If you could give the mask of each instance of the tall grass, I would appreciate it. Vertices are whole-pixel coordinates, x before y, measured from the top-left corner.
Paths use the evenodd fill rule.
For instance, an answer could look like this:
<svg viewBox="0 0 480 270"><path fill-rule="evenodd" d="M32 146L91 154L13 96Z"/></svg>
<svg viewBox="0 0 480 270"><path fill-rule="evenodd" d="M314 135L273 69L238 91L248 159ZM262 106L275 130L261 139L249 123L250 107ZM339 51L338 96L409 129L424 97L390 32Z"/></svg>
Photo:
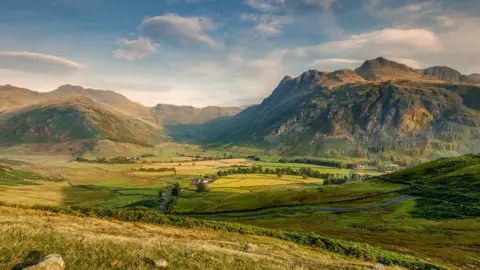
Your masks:
<svg viewBox="0 0 480 270"><path fill-rule="evenodd" d="M111 209L73 206L62 207L44 206L30 206L16 205L0 202L0 206L15 207L25 209L32 209L56 213L86 217L93 217L103 219L111 219L128 222L140 222L180 227L185 228L197 228L218 230L248 235L265 236L288 241L307 246L318 248L350 257L352 258L381 263L387 265L396 265L405 267L409 269L447 269L443 267L411 256L382 250L369 245L327 238L313 233L305 233L289 232L246 225L233 223L187 218L160 214L150 210L129 210L119 211Z"/></svg>

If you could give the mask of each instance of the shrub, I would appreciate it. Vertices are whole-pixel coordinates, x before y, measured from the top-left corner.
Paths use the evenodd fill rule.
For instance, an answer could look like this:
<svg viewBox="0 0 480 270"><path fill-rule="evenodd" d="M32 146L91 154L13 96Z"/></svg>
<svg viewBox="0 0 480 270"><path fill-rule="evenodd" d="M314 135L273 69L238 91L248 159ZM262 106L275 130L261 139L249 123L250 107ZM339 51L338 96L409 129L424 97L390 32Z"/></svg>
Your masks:
<svg viewBox="0 0 480 270"><path fill-rule="evenodd" d="M208 187L206 183L202 182L201 182L197 184L197 187L196 192L208 192Z"/></svg>

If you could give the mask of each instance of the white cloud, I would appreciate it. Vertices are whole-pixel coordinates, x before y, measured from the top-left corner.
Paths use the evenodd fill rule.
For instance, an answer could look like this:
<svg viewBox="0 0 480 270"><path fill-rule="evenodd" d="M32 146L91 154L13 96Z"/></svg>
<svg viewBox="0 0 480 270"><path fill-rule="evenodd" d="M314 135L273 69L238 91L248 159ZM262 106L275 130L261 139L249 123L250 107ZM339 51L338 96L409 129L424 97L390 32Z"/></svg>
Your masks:
<svg viewBox="0 0 480 270"><path fill-rule="evenodd" d="M285 4L285 0L245 0L245 4L253 9L259 10L262 11L272 11L277 9L281 6Z"/></svg>
<svg viewBox="0 0 480 270"><path fill-rule="evenodd" d="M262 37L274 37L279 36L282 32L285 24L291 23L291 18L284 16L279 16L263 14L246 14L241 14L241 19L251 21L256 23L254 30L255 34Z"/></svg>
<svg viewBox="0 0 480 270"><path fill-rule="evenodd" d="M452 27L456 25L456 20L450 16L444 15L440 15L435 18L438 23L444 27Z"/></svg>
<svg viewBox="0 0 480 270"><path fill-rule="evenodd" d="M139 27L142 36L146 36L156 41L161 44L166 43L172 43L176 45L188 46L202 44L212 49L219 49L222 45L208 33L209 30L213 30L216 26L211 19L204 17L183 17L177 14L165 14L160 16L150 17L145 18L141 23Z"/></svg>
<svg viewBox="0 0 480 270"><path fill-rule="evenodd" d="M337 0L300 0L303 4L310 5L317 5L322 7L325 9L330 9Z"/></svg>
<svg viewBox="0 0 480 270"><path fill-rule="evenodd" d="M394 54L397 52L412 52L412 50L430 52L437 52L441 50L441 44L436 34L428 30L422 29L405 29L385 28L385 29L358 35L353 35L347 39L322 43L318 45L307 47L300 47L289 52L301 57L305 57L309 55L342 54L347 53L369 55L370 52L378 55L383 54Z"/></svg>
<svg viewBox="0 0 480 270"><path fill-rule="evenodd" d="M25 72L53 74L66 74L75 72L85 68L85 66L77 62L64 58L52 55L31 52L19 51L0 51L0 69L9 70L15 70Z"/></svg>
<svg viewBox="0 0 480 270"><path fill-rule="evenodd" d="M124 39L119 40L120 48L114 51L114 55L118 58L126 59L131 61L142 58L147 55L153 53L157 52L158 44L154 42L154 41L147 37L140 36L136 39L132 40Z"/></svg>

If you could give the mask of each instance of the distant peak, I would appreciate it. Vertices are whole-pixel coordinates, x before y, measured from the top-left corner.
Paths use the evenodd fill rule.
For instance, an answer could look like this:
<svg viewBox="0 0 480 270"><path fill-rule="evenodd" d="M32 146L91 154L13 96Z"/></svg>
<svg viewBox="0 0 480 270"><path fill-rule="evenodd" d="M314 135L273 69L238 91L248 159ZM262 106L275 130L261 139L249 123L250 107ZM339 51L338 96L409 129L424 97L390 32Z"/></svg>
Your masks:
<svg viewBox="0 0 480 270"><path fill-rule="evenodd" d="M57 90L62 91L81 91L85 89L81 86L72 85L68 84L64 84L66 85L62 85L57 88Z"/></svg>
<svg viewBox="0 0 480 270"><path fill-rule="evenodd" d="M423 70L423 74L428 76L432 76L437 78L441 80L447 81L458 82L462 80L462 76L460 72L452 68L445 66L433 66Z"/></svg>
<svg viewBox="0 0 480 270"><path fill-rule="evenodd" d="M282 84L292 80L293 78L292 77L287 75L288 76L286 76L281 80L280 84Z"/></svg>
<svg viewBox="0 0 480 270"><path fill-rule="evenodd" d="M355 69L355 73L367 80L374 80L397 79L402 79L417 78L421 76L419 72L407 66L407 65L392 61L383 57L379 57L377 58L365 61L359 68Z"/></svg>
<svg viewBox="0 0 480 270"><path fill-rule="evenodd" d="M326 72L322 72L315 69L311 69L301 74L300 78L299 78L301 82L311 83L314 82L318 81L322 78L321 77L327 74Z"/></svg>

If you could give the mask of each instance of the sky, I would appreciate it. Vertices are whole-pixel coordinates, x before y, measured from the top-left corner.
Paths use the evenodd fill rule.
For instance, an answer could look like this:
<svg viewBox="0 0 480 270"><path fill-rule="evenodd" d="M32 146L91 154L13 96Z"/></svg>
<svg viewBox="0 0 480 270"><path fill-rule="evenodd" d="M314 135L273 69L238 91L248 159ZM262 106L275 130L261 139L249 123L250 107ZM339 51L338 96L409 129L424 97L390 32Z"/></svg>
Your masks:
<svg viewBox="0 0 480 270"><path fill-rule="evenodd" d="M50 91L65 83L98 89L113 90L147 106L164 103L202 107L210 105L229 106L256 104L270 94L284 76L295 77L310 69L329 71L360 66L363 61L381 56L418 68L440 65L452 67L465 74L480 73L480 0L474 0L136 0L0 0L0 84L9 84L38 91Z"/></svg>

